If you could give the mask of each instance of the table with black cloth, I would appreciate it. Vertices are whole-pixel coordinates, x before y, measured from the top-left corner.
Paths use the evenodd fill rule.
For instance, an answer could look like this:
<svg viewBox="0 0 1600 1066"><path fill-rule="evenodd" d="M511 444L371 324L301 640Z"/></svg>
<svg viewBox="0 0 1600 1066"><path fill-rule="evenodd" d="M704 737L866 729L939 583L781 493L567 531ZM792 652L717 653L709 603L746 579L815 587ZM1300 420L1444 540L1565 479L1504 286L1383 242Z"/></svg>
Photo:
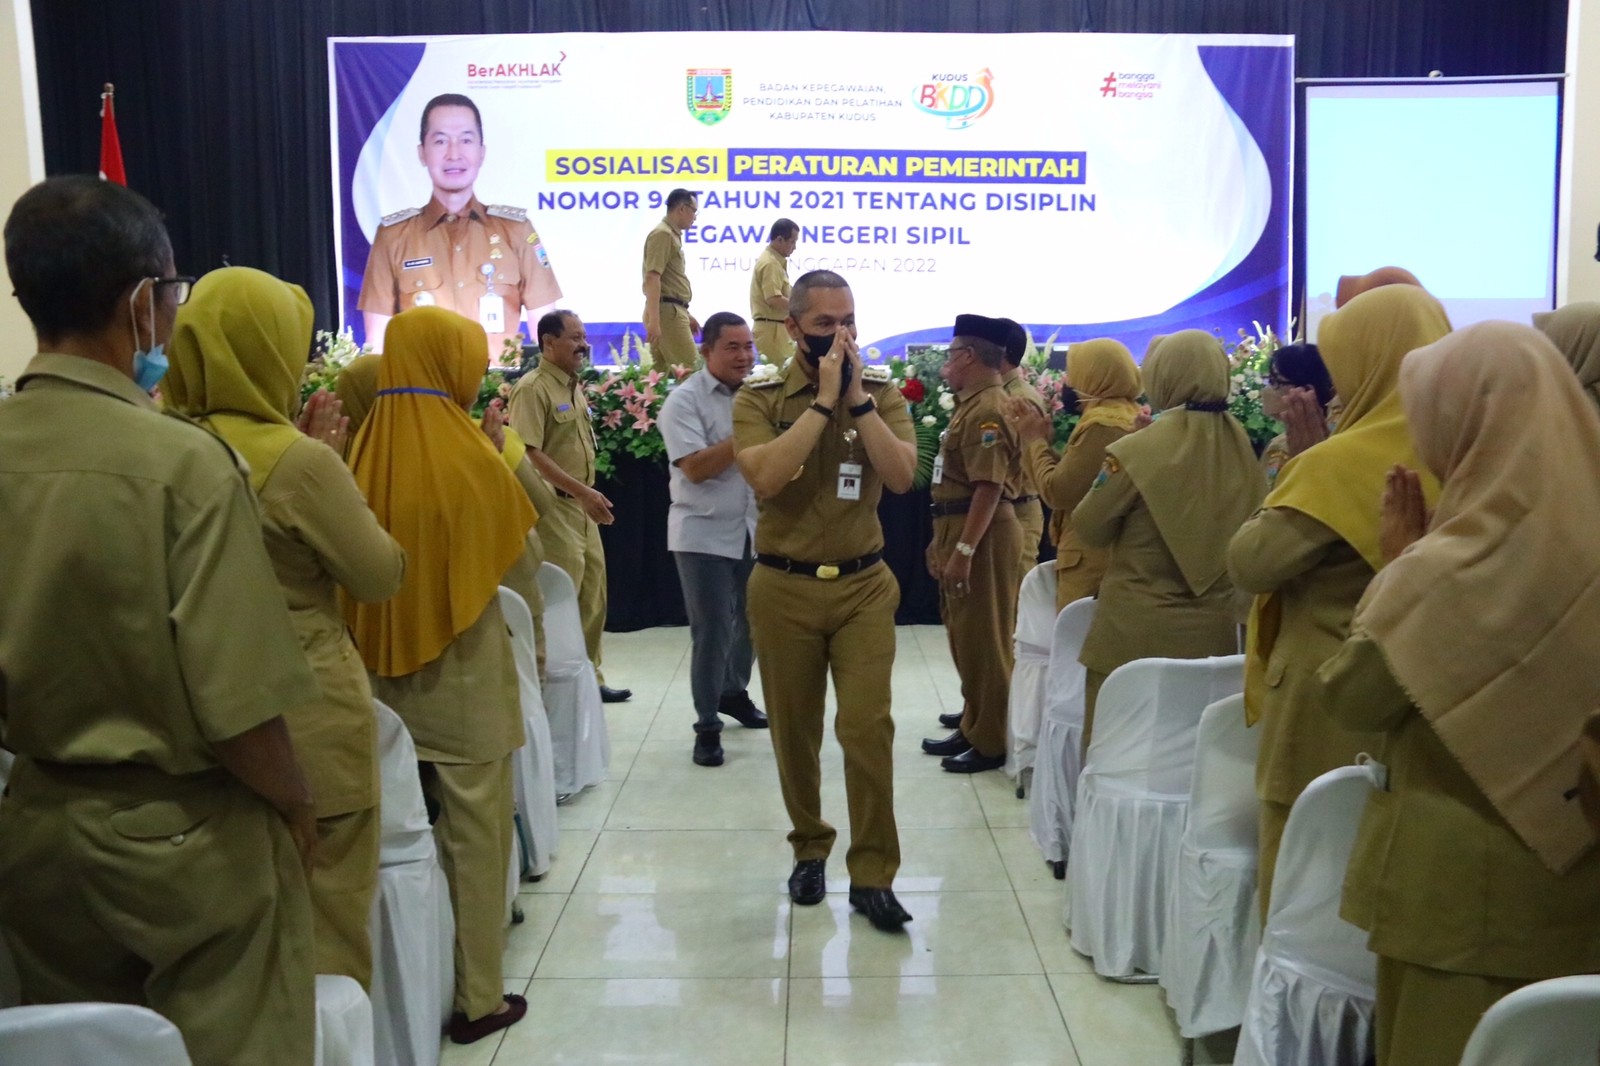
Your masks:
<svg viewBox="0 0 1600 1066"><path fill-rule="evenodd" d="M677 569L666 542L667 516L670 503L667 468L661 461L624 457L611 476L598 480L596 487L611 500L616 518L612 526L601 526L608 576L607 631L628 632L659 626L681 626L687 623ZM932 537L929 491L925 488L902 494L883 492L878 512L885 536L884 556L900 585L901 599L896 624L940 624L937 582L927 573L923 554ZM1047 542L1041 546L1041 560L1053 557L1053 549Z"/></svg>

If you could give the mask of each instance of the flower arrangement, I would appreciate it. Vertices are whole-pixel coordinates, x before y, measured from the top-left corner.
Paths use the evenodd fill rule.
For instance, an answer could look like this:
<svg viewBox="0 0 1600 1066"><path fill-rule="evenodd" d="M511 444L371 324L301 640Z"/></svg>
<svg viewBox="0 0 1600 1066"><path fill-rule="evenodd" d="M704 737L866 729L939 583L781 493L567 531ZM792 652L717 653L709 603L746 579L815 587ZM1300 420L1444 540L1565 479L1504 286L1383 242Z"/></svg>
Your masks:
<svg viewBox="0 0 1600 1066"><path fill-rule="evenodd" d="M596 474L602 476L614 475L620 456L665 462L666 448L657 424L661 407L669 390L691 374L694 368L675 364L666 373L650 366L650 348L630 331L625 333L621 350L612 344L613 367L585 367L580 376L589 403L596 444Z"/></svg>
<svg viewBox="0 0 1600 1066"><path fill-rule="evenodd" d="M1261 404L1261 390L1266 387L1272 354L1281 344L1272 327L1253 322L1254 334L1240 328L1238 341L1226 346L1230 367L1232 393L1229 410L1243 426L1251 442L1258 452L1283 430L1283 425L1265 414Z"/></svg>
<svg viewBox="0 0 1600 1066"><path fill-rule="evenodd" d="M321 388L333 392L339 372L356 358L369 352L371 348L364 348L354 343L352 330L347 327L338 333L325 330L317 331L314 336L313 353L307 364L301 380L301 396L302 404Z"/></svg>

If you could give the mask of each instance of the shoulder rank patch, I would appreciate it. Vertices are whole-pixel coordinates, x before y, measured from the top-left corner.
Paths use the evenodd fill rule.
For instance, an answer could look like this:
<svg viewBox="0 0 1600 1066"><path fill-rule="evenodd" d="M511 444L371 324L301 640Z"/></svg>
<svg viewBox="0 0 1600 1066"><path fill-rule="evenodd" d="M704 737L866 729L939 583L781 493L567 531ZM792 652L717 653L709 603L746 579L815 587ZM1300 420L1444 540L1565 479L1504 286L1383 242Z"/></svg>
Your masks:
<svg viewBox="0 0 1600 1066"><path fill-rule="evenodd" d="M527 222L527 214L525 208L496 204L486 206L485 211L490 216L514 221Z"/></svg>
<svg viewBox="0 0 1600 1066"><path fill-rule="evenodd" d="M980 424L980 447L987 449L992 447L1000 441L1000 425L995 422L985 422Z"/></svg>
<svg viewBox="0 0 1600 1066"><path fill-rule="evenodd" d="M1110 476L1120 472L1120 464L1112 455L1106 455L1102 468L1095 480L1092 488L1097 489L1101 487L1109 480Z"/></svg>
<svg viewBox="0 0 1600 1066"><path fill-rule="evenodd" d="M879 385L887 384L891 379L889 368L881 364L864 365L862 372L862 379L864 383Z"/></svg>
<svg viewBox="0 0 1600 1066"><path fill-rule="evenodd" d="M753 389L767 389L775 387L781 384L785 379L781 376L773 376L752 380L747 379L743 387Z"/></svg>
<svg viewBox="0 0 1600 1066"><path fill-rule="evenodd" d="M400 223L421 214L423 209L416 207L411 207L385 215L381 221L381 225L386 227Z"/></svg>

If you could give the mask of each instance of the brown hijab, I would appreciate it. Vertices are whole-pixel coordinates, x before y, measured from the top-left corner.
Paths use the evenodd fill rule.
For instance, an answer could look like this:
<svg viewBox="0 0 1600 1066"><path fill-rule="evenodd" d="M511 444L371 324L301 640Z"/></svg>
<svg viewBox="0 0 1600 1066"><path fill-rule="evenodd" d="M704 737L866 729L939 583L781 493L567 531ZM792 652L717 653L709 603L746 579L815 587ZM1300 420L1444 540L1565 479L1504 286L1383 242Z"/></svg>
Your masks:
<svg viewBox="0 0 1600 1066"><path fill-rule="evenodd" d="M1592 647L1600 624L1600 478L1554 476L1549 465L1554 455L1571 471L1600 471L1600 418L1555 347L1535 329L1507 322L1485 322L1409 354L1401 368L1400 391L1420 456L1444 486L1427 533L1377 575L1356 613L1353 630L1371 634L1394 674L1440 738L1509 825L1553 872L1568 869L1595 841L1571 790L1580 768L1579 733L1600 702L1600 659Z"/></svg>
<svg viewBox="0 0 1600 1066"><path fill-rule="evenodd" d="M1533 324L1548 336L1572 367L1591 402L1600 408L1600 302L1579 302L1568 304L1554 311L1536 313L1533 317Z"/></svg>
<svg viewBox="0 0 1600 1066"><path fill-rule="evenodd" d="M1335 300L1335 309L1342 308L1358 295L1383 286L1401 284L1422 287L1421 282L1410 271L1394 266L1385 266L1363 275L1348 275L1340 277L1337 284Z"/></svg>

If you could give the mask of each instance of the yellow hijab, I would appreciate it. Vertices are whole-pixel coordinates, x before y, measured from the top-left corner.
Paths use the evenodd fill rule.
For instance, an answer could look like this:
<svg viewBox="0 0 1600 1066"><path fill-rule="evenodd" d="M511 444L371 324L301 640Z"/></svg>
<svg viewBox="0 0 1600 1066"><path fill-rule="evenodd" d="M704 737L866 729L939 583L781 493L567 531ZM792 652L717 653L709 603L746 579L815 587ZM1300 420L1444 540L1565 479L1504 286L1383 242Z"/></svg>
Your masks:
<svg viewBox="0 0 1600 1066"><path fill-rule="evenodd" d="M1098 338L1071 345L1067 357L1067 378L1079 395L1081 416L1071 435L1074 439L1092 425L1107 425L1127 431L1133 429L1140 410L1137 401L1141 391L1140 373L1127 348L1115 339Z"/></svg>
<svg viewBox="0 0 1600 1066"><path fill-rule="evenodd" d="M1397 463L1420 471L1429 505L1438 497L1439 485L1418 459L1396 388L1402 359L1412 350L1433 343L1450 332L1450 322L1440 303L1423 289L1409 284L1387 284L1355 296L1346 307L1323 318L1317 344L1344 407L1333 435L1287 462L1281 469L1263 506L1298 510L1326 526L1357 551L1375 572L1383 567L1379 538L1382 494L1388 470ZM1252 725L1260 719L1267 666L1282 623L1282 600L1276 592L1254 598L1247 629L1245 703L1246 722Z"/></svg>
<svg viewBox="0 0 1600 1066"><path fill-rule="evenodd" d="M336 380L335 391L342 404L342 414L349 418L347 442L352 443L371 410L377 385L381 354L365 354L354 359L341 370Z"/></svg>
<svg viewBox="0 0 1600 1066"><path fill-rule="evenodd" d="M389 601L370 605L343 600L345 616L366 666L382 677L404 677L436 659L455 638L475 623L494 596L503 575L522 551L534 512L518 482L467 413L487 369L485 332L475 322L440 307L407 309L389 322L374 405L353 445L349 463L379 522L407 552L408 563L401 591Z"/></svg>
<svg viewBox="0 0 1600 1066"><path fill-rule="evenodd" d="M1554 311L1536 313L1533 317L1534 325L1551 339L1572 367L1591 402L1600 408L1600 302L1578 302L1568 304Z"/></svg>
<svg viewBox="0 0 1600 1066"><path fill-rule="evenodd" d="M1569 792L1580 771L1579 732L1600 701L1600 658L1592 650L1600 626L1600 482L1587 473L1600 469L1600 418L1557 350L1535 329L1507 322L1487 322L1470 327L1407 356L1401 372L1400 391L1421 458L1444 483L1428 532L1377 575L1357 609L1352 629L1370 634L1396 677L1438 736L1510 826L1553 872L1562 872L1594 844L1594 835ZM1579 476L1552 476L1551 456Z"/></svg>
<svg viewBox="0 0 1600 1066"><path fill-rule="evenodd" d="M308 359L314 319L311 301L301 288L249 267L232 267L215 270L198 280L188 301L179 308L168 351L170 366L161 388L164 403L175 411L205 423L247 462L251 486L259 492L286 449L303 436L290 417L298 409L300 382Z"/></svg>
<svg viewBox="0 0 1600 1066"><path fill-rule="evenodd" d="M1244 429L1226 409L1231 379L1226 354L1217 338L1201 330L1184 330L1163 338L1144 363L1145 393L1161 413L1154 423L1109 445L1106 452L1121 464L1139 492L1192 593L1203 595L1226 573L1226 548L1237 528L1258 507L1266 484Z"/></svg>

